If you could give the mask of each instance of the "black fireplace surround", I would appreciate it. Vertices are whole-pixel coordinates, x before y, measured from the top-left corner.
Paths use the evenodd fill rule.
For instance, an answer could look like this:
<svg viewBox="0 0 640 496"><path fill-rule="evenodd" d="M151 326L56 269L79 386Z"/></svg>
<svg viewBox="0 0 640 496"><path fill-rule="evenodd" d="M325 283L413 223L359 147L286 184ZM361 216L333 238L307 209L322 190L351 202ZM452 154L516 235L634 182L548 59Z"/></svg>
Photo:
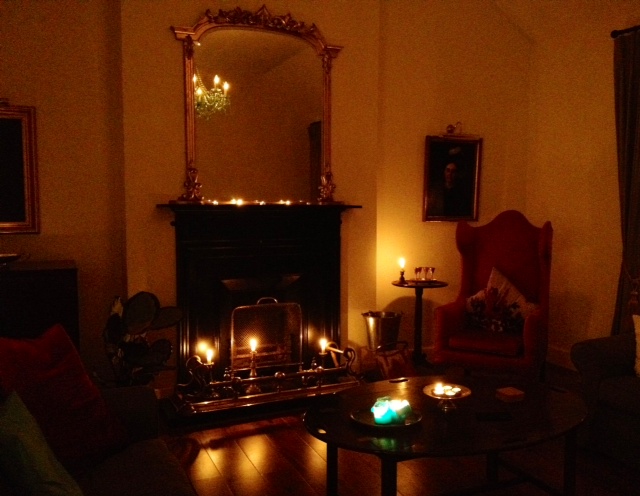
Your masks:
<svg viewBox="0 0 640 496"><path fill-rule="evenodd" d="M254 304L262 297L272 297L282 303L295 302L302 308L302 361L306 367L319 350L319 340L323 337L340 345L340 237L341 215L345 210L358 207L340 204L271 204L219 205L184 203L172 203L158 207L173 209L176 240L177 301L185 316L178 331L178 381L188 380L185 361L196 353L198 341L206 341L215 351L214 377L221 379L230 362L231 313L235 307Z"/></svg>

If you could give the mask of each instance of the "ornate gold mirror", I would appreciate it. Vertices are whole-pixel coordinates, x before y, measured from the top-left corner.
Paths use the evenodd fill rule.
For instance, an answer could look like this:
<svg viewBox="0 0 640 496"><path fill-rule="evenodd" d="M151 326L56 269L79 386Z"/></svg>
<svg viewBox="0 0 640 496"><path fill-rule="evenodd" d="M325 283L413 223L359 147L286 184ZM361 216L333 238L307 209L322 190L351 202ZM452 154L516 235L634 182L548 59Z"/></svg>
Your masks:
<svg viewBox="0 0 640 496"><path fill-rule="evenodd" d="M309 26L292 18L290 14L274 16L264 6L254 13L240 8L215 14L208 10L193 27L172 27L175 37L183 43L185 102L186 153L186 169L185 192L177 201L194 202L213 202L203 197L201 179L223 203L240 197L243 201L273 203L282 201L332 203L335 187L331 170L331 101L331 66L341 47L328 45L314 24Z"/></svg>

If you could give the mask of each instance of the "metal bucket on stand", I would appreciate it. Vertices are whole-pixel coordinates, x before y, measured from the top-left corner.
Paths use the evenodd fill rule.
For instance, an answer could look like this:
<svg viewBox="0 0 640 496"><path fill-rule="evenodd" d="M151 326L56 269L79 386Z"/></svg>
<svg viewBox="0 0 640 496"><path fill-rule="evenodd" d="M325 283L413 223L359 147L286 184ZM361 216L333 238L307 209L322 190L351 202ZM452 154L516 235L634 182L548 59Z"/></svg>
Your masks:
<svg viewBox="0 0 640 496"><path fill-rule="evenodd" d="M402 313L390 312L370 311L362 314L364 318L367 331L368 345L369 349L374 350L382 344L396 342L398 338Z"/></svg>

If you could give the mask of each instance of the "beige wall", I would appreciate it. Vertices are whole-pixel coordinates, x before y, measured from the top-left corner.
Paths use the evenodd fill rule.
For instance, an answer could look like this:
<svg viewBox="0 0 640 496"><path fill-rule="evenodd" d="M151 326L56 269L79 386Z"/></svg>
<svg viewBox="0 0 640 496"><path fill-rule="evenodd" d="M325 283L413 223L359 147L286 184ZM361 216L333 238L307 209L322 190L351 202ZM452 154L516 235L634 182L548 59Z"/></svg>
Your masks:
<svg viewBox="0 0 640 496"><path fill-rule="evenodd" d="M114 296L124 293L125 286L122 124L119 8L117 2L37 2L8 1L0 3L0 95L14 104L35 106L37 113L38 166L40 190L41 233L37 235L0 235L0 251L20 250L29 253L32 259L74 259L78 267L80 291L81 349L86 362L98 368L105 365L101 334Z"/></svg>
<svg viewBox="0 0 640 496"><path fill-rule="evenodd" d="M409 266L427 263L437 266L437 276L450 282L450 287L428 293L424 322L430 326L433 307L451 299L457 291L459 275L453 223L422 223L421 215L424 136L441 133L449 123L463 122L463 131L484 137L479 224L485 223L506 208L521 209L536 225L551 219L555 229L551 313L551 360L566 364L569 345L582 338L609 334L620 255L613 115L611 30L640 23L629 1L552 2L468 0L458 2L426 1L274 0L267 5L274 15L289 12L300 21L315 22L330 43L345 46L333 65L333 163L338 199L364 207L344 214L342 322L345 339L357 346L367 343L361 312L382 308L404 311L402 335L409 338L413 316L412 295L389 284L397 275L397 258L404 255ZM184 158L182 49L168 27L193 24L207 8L259 8L264 1L157 0L97 1L62 0L53 2L8 1L0 3L0 95L15 103L37 106L42 219L40 236L0 236L0 250L24 249L38 259L74 258L80 266L82 353L91 367L104 366L99 337L113 295L153 290L164 304L175 303L174 235L169 212L155 208L182 193ZM427 330L424 344L432 342Z"/></svg>

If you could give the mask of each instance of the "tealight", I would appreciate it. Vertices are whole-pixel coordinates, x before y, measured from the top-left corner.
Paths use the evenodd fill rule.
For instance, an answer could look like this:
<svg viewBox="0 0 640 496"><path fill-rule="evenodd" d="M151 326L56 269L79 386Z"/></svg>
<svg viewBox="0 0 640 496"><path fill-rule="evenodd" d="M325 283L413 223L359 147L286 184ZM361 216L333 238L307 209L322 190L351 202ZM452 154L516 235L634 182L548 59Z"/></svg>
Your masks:
<svg viewBox="0 0 640 496"><path fill-rule="evenodd" d="M448 385L443 385L442 383L438 383L433 387L432 393L437 396L453 397L458 395L461 391L460 387Z"/></svg>
<svg viewBox="0 0 640 496"><path fill-rule="evenodd" d="M395 424L404 424L406 417L412 413L411 406L407 400L397 400L387 396L387 397L378 398L371 410L374 416L374 420L376 424L384 425Z"/></svg>

